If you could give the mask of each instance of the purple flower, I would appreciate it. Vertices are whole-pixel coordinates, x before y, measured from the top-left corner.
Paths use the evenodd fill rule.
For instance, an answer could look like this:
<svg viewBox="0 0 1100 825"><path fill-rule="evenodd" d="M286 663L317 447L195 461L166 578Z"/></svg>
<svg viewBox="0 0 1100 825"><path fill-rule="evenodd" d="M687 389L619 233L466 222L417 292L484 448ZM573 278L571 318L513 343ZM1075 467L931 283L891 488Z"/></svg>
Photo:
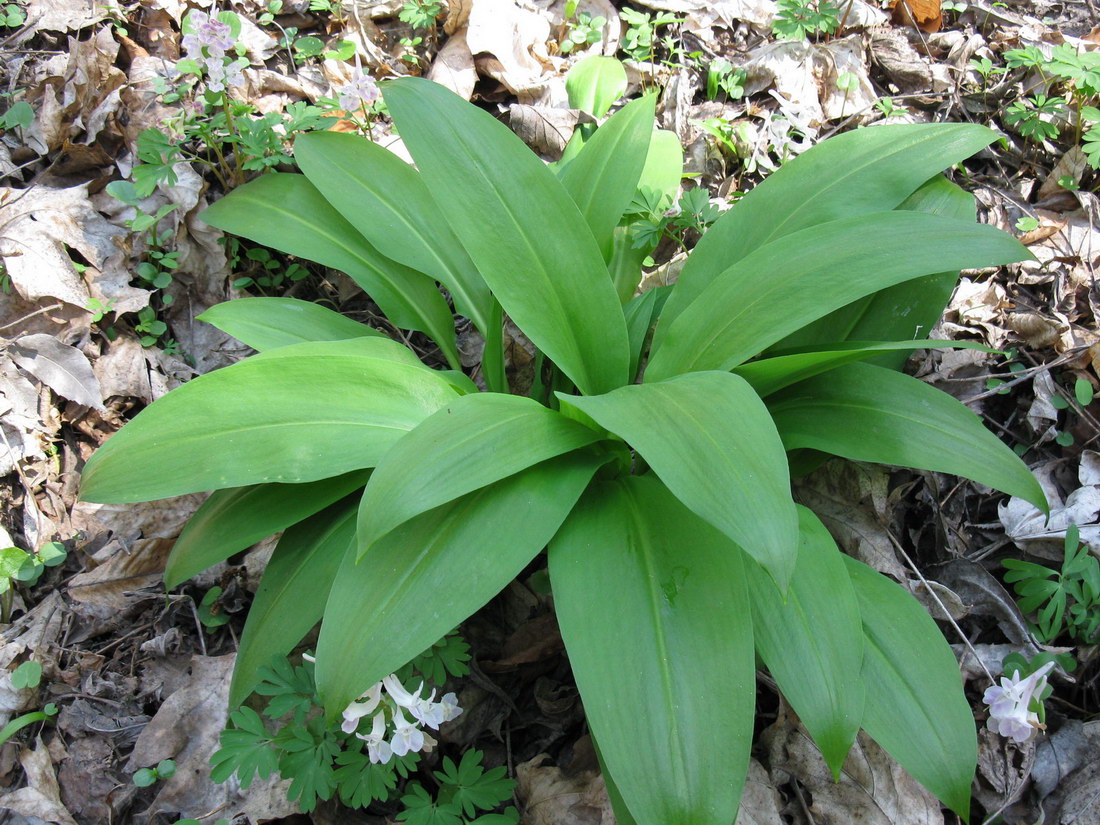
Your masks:
<svg viewBox="0 0 1100 825"><path fill-rule="evenodd" d="M352 69L352 80L336 89L340 107L347 112L355 112L372 104L379 98L380 92L373 78L362 71L358 66Z"/></svg>
<svg viewBox="0 0 1100 825"><path fill-rule="evenodd" d="M1018 743L1024 743L1030 738L1034 730L1041 727L1037 713L1030 711L1030 704L1042 691L1046 684L1046 676L1054 666L1054 662L1048 662L1023 680L1018 670L1010 677L1002 677L1000 686L993 685L985 691L982 701L991 708L987 726L1003 737L1009 738Z"/></svg>
<svg viewBox="0 0 1100 825"><path fill-rule="evenodd" d="M231 26L201 11L195 10L189 15L188 20L192 32L183 36L182 44L189 57L197 59L204 57L222 58L234 45Z"/></svg>

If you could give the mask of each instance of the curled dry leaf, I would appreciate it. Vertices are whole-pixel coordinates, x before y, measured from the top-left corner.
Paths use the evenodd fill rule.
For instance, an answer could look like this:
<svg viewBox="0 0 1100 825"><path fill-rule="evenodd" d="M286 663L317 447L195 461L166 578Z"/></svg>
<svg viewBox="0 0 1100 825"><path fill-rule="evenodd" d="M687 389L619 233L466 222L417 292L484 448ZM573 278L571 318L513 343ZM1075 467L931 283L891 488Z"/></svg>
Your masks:
<svg viewBox="0 0 1100 825"><path fill-rule="evenodd" d="M24 335L12 342L7 351L14 362L63 397L89 407L103 410L101 390L99 383L87 358L79 349L61 343L53 336L46 334Z"/></svg>
<svg viewBox="0 0 1100 825"><path fill-rule="evenodd" d="M543 15L516 5L512 0L474 0L470 13L466 38L471 53L478 56L478 65L484 72L500 82L522 102L531 104L543 102L549 79L557 71L547 55L546 44L550 37L550 23Z"/></svg>
<svg viewBox="0 0 1100 825"><path fill-rule="evenodd" d="M60 799L59 788L49 751L38 737L33 750L25 748L20 752L19 759L26 776L26 786L0 797L0 808L37 820L65 825L78 825Z"/></svg>
<svg viewBox="0 0 1100 825"><path fill-rule="evenodd" d="M939 31L942 25L942 10L939 0L895 0L890 4L893 20L897 25L908 25L929 33L934 33Z"/></svg>
<svg viewBox="0 0 1100 825"><path fill-rule="evenodd" d="M978 732L978 757L977 780L973 786L975 796L987 811L998 810L1018 799L1026 786L1036 754L1035 739L1021 744L1000 736L983 725Z"/></svg>
<svg viewBox="0 0 1100 825"><path fill-rule="evenodd" d="M809 734L785 704L781 703L780 711L775 723L760 734L768 753L768 762L773 779L781 783L789 775L808 791L809 810L816 822L857 822L863 825L943 825L944 819L938 801L911 777L862 730L844 764L839 782L834 782L832 774Z"/></svg>
<svg viewBox="0 0 1100 825"><path fill-rule="evenodd" d="M20 372L9 358L3 355L0 359L0 426L4 437L0 442L0 474L5 475L14 471L17 463L26 459L43 458L44 454L38 435L44 431L38 409L38 391Z"/></svg>
<svg viewBox="0 0 1100 825"><path fill-rule="evenodd" d="M219 737L226 723L229 685L235 654L217 657L192 656L189 681L169 696L139 736L126 768L131 772L143 767L152 767L165 758L173 758L178 765L175 774L158 787L158 794L149 809L135 818L140 823L152 821L158 811L176 811L183 817L201 817L214 809L230 820L243 813L250 821L261 822L297 813L297 805L286 798L287 781L274 774L266 780L256 780L247 791L240 791L236 783L216 784L210 780L210 757L219 746Z"/></svg>
<svg viewBox="0 0 1100 825"><path fill-rule="evenodd" d="M1033 555L1054 561L1062 561L1062 548L1067 528L1071 525L1079 526L1081 542L1089 547L1093 554L1100 554L1100 523L1097 518L1100 513L1100 453L1086 449L1081 455L1078 478L1081 486L1063 497L1049 472L1037 467L1035 472L1051 506L1049 522L1041 512L1033 506L1014 497L998 507L998 515L1006 533L1018 547Z"/></svg>
<svg viewBox="0 0 1100 825"><path fill-rule="evenodd" d="M1064 783L1068 777L1093 758L1100 743L1100 724L1092 722L1087 726L1078 720L1072 719L1064 722L1061 728L1038 743L1031 773L1035 791L1039 798L1043 799Z"/></svg>
<svg viewBox="0 0 1100 825"><path fill-rule="evenodd" d="M466 38L466 29L461 29L450 36L436 56L428 72L428 79L447 87L466 100L471 99L477 80L474 58Z"/></svg>
<svg viewBox="0 0 1100 825"><path fill-rule="evenodd" d="M115 240L126 233L108 222L92 208L85 185L62 189L42 185L21 191L0 188L0 254L15 289L28 301L55 298L85 309L91 297L113 302L115 312L135 312L147 305L150 292L128 286L131 275L123 266ZM86 271L94 285L91 291L69 257L66 246L78 252L98 272Z"/></svg>
<svg viewBox="0 0 1100 825"><path fill-rule="evenodd" d="M550 764L550 755L543 753L516 767L517 797L524 803L525 821L531 825L612 825L616 821L611 807L603 777L596 770L585 770L570 776L557 766Z"/></svg>
<svg viewBox="0 0 1100 825"><path fill-rule="evenodd" d="M579 110L566 109L520 104L513 104L509 109L509 125L520 138L538 153L555 159L560 157L582 115Z"/></svg>

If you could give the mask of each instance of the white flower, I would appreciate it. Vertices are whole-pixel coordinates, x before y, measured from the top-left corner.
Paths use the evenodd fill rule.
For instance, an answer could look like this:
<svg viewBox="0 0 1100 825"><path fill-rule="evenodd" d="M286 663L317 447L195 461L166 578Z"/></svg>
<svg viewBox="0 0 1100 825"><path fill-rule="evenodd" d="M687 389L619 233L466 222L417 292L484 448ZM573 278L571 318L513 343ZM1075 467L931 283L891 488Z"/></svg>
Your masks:
<svg viewBox="0 0 1100 825"><path fill-rule="evenodd" d="M444 695L438 705L443 710L443 722L451 721L459 716L464 711L457 705L457 696L452 692Z"/></svg>
<svg viewBox="0 0 1100 825"><path fill-rule="evenodd" d="M391 743L392 753L398 756L403 756L408 753L421 750L425 744L425 737L423 732L412 722L405 719L399 707L393 710L393 719L395 728Z"/></svg>
<svg viewBox="0 0 1100 825"><path fill-rule="evenodd" d="M394 701L398 706L412 709L420 700L420 695L424 686L422 681L415 694L409 693L393 673L382 680L387 693Z"/></svg>
<svg viewBox="0 0 1100 825"><path fill-rule="evenodd" d="M382 683L380 682L361 695L359 700L352 702L343 712L343 722L340 729L346 733L354 733L358 727L360 720L364 717L374 712L381 700ZM374 722L377 726L377 716Z"/></svg>
<svg viewBox="0 0 1100 825"><path fill-rule="evenodd" d="M374 717L370 735L355 734L358 738L366 741L370 762L376 764L387 764L393 754L390 744L383 739L387 729L384 711L379 711Z"/></svg>
<svg viewBox="0 0 1100 825"><path fill-rule="evenodd" d="M1002 677L1000 686L992 686L986 690L982 700L991 708L987 726L1003 737L1009 738L1018 743L1024 743L1030 738L1034 730L1041 727L1037 714L1028 709L1032 699L1042 692L1046 684L1046 676L1054 666L1054 662L1048 662L1026 678L1021 680L1018 669L1012 677Z"/></svg>

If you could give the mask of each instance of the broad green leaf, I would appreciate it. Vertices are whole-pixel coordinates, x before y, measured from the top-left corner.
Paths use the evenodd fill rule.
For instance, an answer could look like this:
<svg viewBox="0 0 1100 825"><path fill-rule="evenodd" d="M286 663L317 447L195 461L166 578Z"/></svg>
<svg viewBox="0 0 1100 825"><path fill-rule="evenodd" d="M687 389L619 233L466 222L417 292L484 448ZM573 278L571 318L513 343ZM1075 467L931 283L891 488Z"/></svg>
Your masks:
<svg viewBox="0 0 1100 825"><path fill-rule="evenodd" d="M645 164L638 185L638 189L656 194L662 207L670 207L675 202L683 174L684 153L682 144L674 132L667 130L657 130L652 133L651 141Z"/></svg>
<svg viewBox="0 0 1100 825"><path fill-rule="evenodd" d="M457 397L402 438L378 465L362 498L358 528L360 555L368 551L372 544L397 526L419 514L558 455L576 450L600 439L599 433L525 397L488 393Z"/></svg>
<svg viewBox="0 0 1100 825"><path fill-rule="evenodd" d="M381 253L443 283L454 297L457 311L469 317L483 333L489 326L493 298L483 279L459 241L417 171L390 151L362 136L330 132L315 132L301 135L295 141L295 159L306 176L332 206Z"/></svg>
<svg viewBox="0 0 1100 825"><path fill-rule="evenodd" d="M844 341L837 343L822 344L820 350L779 355L750 362L734 368L733 372L747 380L762 398L790 385L853 361L862 361L883 353L899 352L906 354L918 349L941 348L957 348L978 349L990 352L990 348L975 342L947 340L921 340L885 342L881 341Z"/></svg>
<svg viewBox="0 0 1100 825"><path fill-rule="evenodd" d="M608 269L618 297L624 305L631 301L642 279L642 266L646 257L653 251L648 246L634 247L634 232L627 226L620 226L613 229L611 255L608 261ZM631 370L631 376L635 374L637 370Z"/></svg>
<svg viewBox="0 0 1100 825"><path fill-rule="evenodd" d="M751 614L741 556L727 538L684 508L651 473L596 485L588 490L550 544L549 569L559 624L589 723L605 763L633 818L641 825L700 824L727 825L734 820L747 770L753 730L755 683Z"/></svg>
<svg viewBox="0 0 1100 825"><path fill-rule="evenodd" d="M448 371L435 371L423 364L414 352L405 345L384 336L372 336L350 339L327 341L309 341L294 345L274 348L251 356L250 360L254 362L275 360L287 357L293 358L312 357L340 357L367 358L393 362L421 369L438 378L445 378Z"/></svg>
<svg viewBox="0 0 1100 825"><path fill-rule="evenodd" d="M282 347L197 378L162 397L141 412L91 457L83 470L81 498L101 502L145 501L189 493L270 482L309 482L373 466L407 431L458 395L446 378L420 366L351 353L348 346L377 344L385 339L365 338L331 344L335 352L323 355L313 343ZM308 349L308 354L296 354L298 348Z"/></svg>
<svg viewBox="0 0 1100 825"><path fill-rule="evenodd" d="M627 76L625 68L621 62L612 57L593 55L578 61L566 74L566 90L570 108L580 110L598 118L604 117L613 103L625 93L627 86Z"/></svg>
<svg viewBox="0 0 1100 825"><path fill-rule="evenodd" d="M270 173L241 186L202 212L202 220L218 228L282 251L343 271L364 289L393 323L402 328L425 332L438 344L453 368L460 366L456 348L453 317L447 303L431 278L382 255L336 211L303 175Z"/></svg>
<svg viewBox="0 0 1100 825"><path fill-rule="evenodd" d="M632 200L647 157L653 131L655 95L647 95L624 107L599 128L571 163L561 171L559 179L582 213L606 258L611 254L612 233Z"/></svg>
<svg viewBox="0 0 1100 825"><path fill-rule="evenodd" d="M333 582L344 558L354 556L355 540L356 500L350 499L335 504L290 528L281 537L270 558L251 606L240 642L230 690L229 707L235 707L241 704L260 681L259 669L269 664L273 656L287 656L321 618Z"/></svg>
<svg viewBox="0 0 1100 825"><path fill-rule="evenodd" d="M440 85L418 78L407 77L385 83L384 95L390 111L433 196L448 207L446 217L506 312L522 330L585 393L603 392L626 383L629 357L626 330L621 308L597 244L580 211L550 170L505 126Z"/></svg>
<svg viewBox="0 0 1100 825"><path fill-rule="evenodd" d="M224 302L211 307L196 318L212 325L250 347L259 351L310 341L333 341L359 337L382 336L381 332L314 303L286 297L251 297Z"/></svg>
<svg viewBox="0 0 1100 825"><path fill-rule="evenodd" d="M810 226L850 216L894 209L932 176L975 153L999 138L995 131L973 124L888 125L851 131L826 140L782 166L715 222L697 245L681 273L677 292L670 301L665 318L669 323L703 293L707 286L731 265L765 244ZM936 273L951 267L928 270Z"/></svg>
<svg viewBox="0 0 1100 825"><path fill-rule="evenodd" d="M866 638L862 674L867 692L862 727L915 778L965 820L969 813L971 783L977 762L977 740L973 715L963 690L963 682L956 659L934 621L910 593L864 564L848 556L844 558L859 604Z"/></svg>
<svg viewBox="0 0 1100 825"><path fill-rule="evenodd" d="M894 211L860 215L808 227L754 251L717 276L690 306L675 317L658 343L646 372L646 380L657 380L690 370L731 369L807 323L874 291L931 273L953 269L999 265L1031 257L1016 239L992 227L924 213ZM679 282L664 310L658 332L668 321L669 311L680 287Z"/></svg>
<svg viewBox="0 0 1100 825"><path fill-rule="evenodd" d="M776 348L793 349L821 349L824 343L843 340L883 341L915 338L930 331L940 318L958 280L958 270L928 275L898 284L862 298L823 317L801 329L776 344ZM974 197L938 174L896 207L901 210L936 214L972 222L977 218ZM870 356L869 362L901 370L908 356L900 350Z"/></svg>
<svg viewBox="0 0 1100 825"><path fill-rule="evenodd" d="M786 449L810 448L856 460L910 467L962 476L1026 500L1045 512L1049 510L1042 488L1022 460L983 425L978 417L956 399L914 378L889 369L867 364L851 363L787 388L773 397L768 405Z"/></svg>
<svg viewBox="0 0 1100 825"><path fill-rule="evenodd" d="M345 558L328 601L317 649L317 683L329 717L336 716L368 687L405 664L459 624L499 592L539 553L557 530L604 459L589 452L576 452L541 463L420 515L402 525L374 544L357 564L354 553Z"/></svg>
<svg viewBox="0 0 1100 825"><path fill-rule="evenodd" d="M570 404L625 441L641 455L672 493L697 515L719 529L757 560L784 590L795 561L798 544L798 520L791 494L785 452L765 405L744 380L730 373L702 372L682 376L662 382L627 386L600 396L575 397L557 393L563 407Z"/></svg>
<svg viewBox="0 0 1100 825"><path fill-rule="evenodd" d="M362 470L305 484L264 484L215 491L203 503L191 518L175 543L169 556L164 575L166 588L171 589L200 572L261 540L310 516L366 484L371 472Z"/></svg>
<svg viewBox="0 0 1100 825"><path fill-rule="evenodd" d="M797 561L785 601L760 568L745 564L752 604L755 646L785 696L815 740L837 780L841 768L862 724L865 689L860 675L864 642L858 604L841 554L826 528L809 509L798 507L800 538Z"/></svg>

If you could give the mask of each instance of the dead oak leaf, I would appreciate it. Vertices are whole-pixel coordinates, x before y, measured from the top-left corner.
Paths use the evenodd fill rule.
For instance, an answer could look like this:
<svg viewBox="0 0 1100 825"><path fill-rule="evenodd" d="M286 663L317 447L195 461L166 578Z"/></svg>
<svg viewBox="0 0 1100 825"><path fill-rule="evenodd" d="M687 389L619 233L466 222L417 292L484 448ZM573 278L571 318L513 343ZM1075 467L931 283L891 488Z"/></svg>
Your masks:
<svg viewBox="0 0 1100 825"><path fill-rule="evenodd" d="M38 737L34 751L26 747L20 752L19 759L26 775L26 786L0 797L0 809L8 809L16 814L62 825L78 825L60 799L60 792L49 751Z"/></svg>

